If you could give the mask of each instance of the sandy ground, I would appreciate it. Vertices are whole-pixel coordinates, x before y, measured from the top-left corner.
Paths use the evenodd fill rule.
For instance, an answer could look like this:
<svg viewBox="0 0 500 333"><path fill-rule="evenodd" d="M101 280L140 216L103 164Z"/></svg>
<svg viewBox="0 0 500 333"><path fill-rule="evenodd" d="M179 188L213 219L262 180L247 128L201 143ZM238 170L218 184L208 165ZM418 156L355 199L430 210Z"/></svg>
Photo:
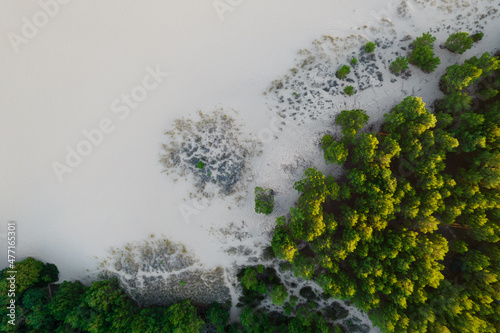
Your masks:
<svg viewBox="0 0 500 333"><path fill-rule="evenodd" d="M345 108L366 108L372 121L380 120L382 114L408 94L423 96L427 104L440 95L436 85L446 65L486 51L494 51L500 40L499 1L390 1L386 0L296 1L208 1L195 3L156 1L147 5L125 0L113 5L94 1L61 3L44 22L40 3L32 1L6 1L0 15L1 38L0 53L0 114L0 219L1 247L5 248L6 221L17 220L17 252L19 260L30 255L59 266L61 280L91 281L111 248L142 240L152 234L165 235L174 242L182 242L206 269L246 263L249 255L237 255L227 249L243 244L256 258L266 244L276 216L286 213L298 195L290 188L308 166L317 165L324 171L339 172L324 164L317 144L322 134L333 130L332 123L335 113ZM243 187L230 197L216 196L207 202L189 198L196 191L192 180L161 174L160 147L165 141L164 134L179 117L194 117L199 109L208 112L219 108L238 110L245 134L263 143L261 155L250 160ZM319 96L303 109L304 115L290 116L290 106L279 102L280 95L293 96L294 83L301 82L312 89L320 79L313 66L300 67L304 60L314 56L313 63L334 70L358 52L363 43L378 38L394 40L393 46L375 51L384 80L350 98L342 95ZM394 60L400 39L407 35L414 37L432 29L437 38L435 52L443 61L434 74L425 74L412 66L412 76L407 81L390 75L381 59ZM449 34L460 29L472 32L482 30L486 37L461 57L439 48ZM275 211L269 218L253 213L253 189L257 185L276 190ZM67 149L77 149L87 137L81 132L96 129L107 132L73 168L66 164ZM274 80L283 80L286 92L268 92ZM127 105L123 95L145 91L146 95ZM54 164L67 166L71 171L58 176ZM245 237L234 237L239 233L227 225L232 223L239 226ZM38 22L40 27L30 31L24 25ZM297 68L297 74L286 83L291 68ZM6 266L6 256L0 256L0 267Z"/></svg>

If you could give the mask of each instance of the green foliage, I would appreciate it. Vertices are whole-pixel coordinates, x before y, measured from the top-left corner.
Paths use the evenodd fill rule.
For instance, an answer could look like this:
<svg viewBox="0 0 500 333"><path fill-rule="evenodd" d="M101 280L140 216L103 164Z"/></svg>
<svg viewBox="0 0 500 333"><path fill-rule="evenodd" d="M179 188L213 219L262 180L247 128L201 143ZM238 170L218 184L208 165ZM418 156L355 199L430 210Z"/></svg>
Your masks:
<svg viewBox="0 0 500 333"><path fill-rule="evenodd" d="M198 167L196 168L203 169L205 165L202 161L199 161L196 166Z"/></svg>
<svg viewBox="0 0 500 333"><path fill-rule="evenodd" d="M127 330L131 323L132 318L131 316L133 309L133 303L119 287L117 279L112 280L96 281L85 292L81 301L70 313L65 320L72 328L91 332L114 331L123 331Z"/></svg>
<svg viewBox="0 0 500 333"><path fill-rule="evenodd" d="M167 312L167 308L159 307L142 308L139 313L135 314L130 328L131 333L168 333L172 332L173 328L168 316Z"/></svg>
<svg viewBox="0 0 500 333"><path fill-rule="evenodd" d="M451 93L455 91L459 91L467 87L472 83L478 79L479 79L482 73L482 70L470 64L466 63L462 65L455 64L447 68L446 73L441 79L441 83L443 87L446 92Z"/></svg>
<svg viewBox="0 0 500 333"><path fill-rule="evenodd" d="M184 300L180 302L169 307L166 312L169 321L173 328L172 333L198 333L204 322L202 319L197 316L197 310L194 306L190 304L189 300Z"/></svg>
<svg viewBox="0 0 500 333"><path fill-rule="evenodd" d="M15 331L16 326L10 325L8 322L11 318L7 316L10 310L6 308L10 303L11 298L15 300L17 305L15 310L17 322L22 317L21 308L19 305L23 294L31 288L40 288L58 280L58 271L54 264L45 264L31 257L29 257L21 261L15 263L15 288L11 286L13 281L8 268L3 269L0 273L0 312L1 318L0 331L7 331L5 332ZM30 315L30 320L34 320L35 315ZM15 297L13 293L15 289ZM49 317L47 320L50 321Z"/></svg>
<svg viewBox="0 0 500 333"><path fill-rule="evenodd" d="M366 52L370 53L374 51L377 45L373 42L368 42L365 46L365 48Z"/></svg>
<svg viewBox="0 0 500 333"><path fill-rule="evenodd" d="M57 320L63 322L73 309L77 307L83 300L84 295L87 288L82 284L79 281L71 282L64 281L64 282L60 284L58 289L51 301L48 307L52 316Z"/></svg>
<svg viewBox="0 0 500 333"><path fill-rule="evenodd" d="M256 187L254 193L255 191L255 212L257 213L261 213L267 215L268 215L273 212L274 204L274 197L273 193L271 189L264 189L260 187Z"/></svg>
<svg viewBox="0 0 500 333"><path fill-rule="evenodd" d="M350 67L347 65L343 65L337 72L337 77L341 79L344 79L350 72Z"/></svg>
<svg viewBox="0 0 500 333"><path fill-rule="evenodd" d="M430 35L430 33L424 33L421 37L417 37L413 44L414 48L409 58L409 62L415 65L420 68L426 72L433 72L437 67L440 63L440 59L438 57L434 57L433 45L436 38Z"/></svg>
<svg viewBox="0 0 500 333"><path fill-rule="evenodd" d="M38 289L30 289L25 292L23 296L22 306L25 313L25 324L31 329L38 331L50 331L54 329L55 319L51 315L47 305L49 302L49 297L48 293L45 289L42 288Z"/></svg>
<svg viewBox="0 0 500 333"><path fill-rule="evenodd" d="M247 267L242 278L241 279L241 283L243 287L249 290L257 291L258 292L262 294L266 294L268 290L267 287L264 282L258 280L257 276L258 272L252 267Z"/></svg>
<svg viewBox="0 0 500 333"><path fill-rule="evenodd" d="M465 64L473 66L482 71L482 76L483 78L488 76L496 70L500 68L500 61L498 57L492 56L487 52L485 52L478 58L475 56L468 59L464 61L464 66Z"/></svg>
<svg viewBox="0 0 500 333"><path fill-rule="evenodd" d="M322 139L322 146L324 153L325 163L330 164L335 163L341 165L347 160L348 151L343 142L333 141L330 135L325 135Z"/></svg>
<svg viewBox="0 0 500 333"><path fill-rule="evenodd" d="M389 68L392 73L397 74L404 70L409 68L409 64L408 59L407 59L404 57L397 57L391 64Z"/></svg>
<svg viewBox="0 0 500 333"><path fill-rule="evenodd" d="M464 112L470 110L472 103L472 98L468 94L457 91L452 92L444 95L442 99L437 102L438 108L454 115L459 115Z"/></svg>
<svg viewBox="0 0 500 333"><path fill-rule="evenodd" d="M363 127L367 123L369 118L364 110L358 109L351 110L344 110L339 113L334 122L342 128L342 133L345 139L344 141L350 141L354 139L356 135Z"/></svg>
<svg viewBox="0 0 500 333"><path fill-rule="evenodd" d="M303 279L314 279L328 296L339 299L348 299L357 307L367 312L375 325L385 332L497 332L500 291L500 199L500 100L497 92L498 59L485 54L465 61L465 65L450 66L443 78L444 97L435 103L435 113L429 113L420 97L407 97L386 115L379 133L358 133L365 121L347 113L338 116L336 123L342 127L343 138L336 142L327 134L321 141L327 164L339 160L334 149L341 146L344 168L339 185L333 187L326 176L314 169L308 169L304 178L294 186L301 195L297 206L291 208L291 218L289 224L281 222L274 231L291 236L287 239L289 248L300 248L300 254L296 249L292 262L292 271ZM311 309L299 306L296 311L296 319L288 322L287 331L305 332L312 331ZM426 34L415 43L416 48L432 47L435 38ZM291 299L286 313L293 313Z"/></svg>
<svg viewBox="0 0 500 333"><path fill-rule="evenodd" d="M485 36L484 35L482 32L478 32L478 33L473 34L471 37L474 42L479 42L477 41L483 40L481 39Z"/></svg>
<svg viewBox="0 0 500 333"><path fill-rule="evenodd" d="M344 93L350 96L354 94L354 87L349 85L350 86L346 86L344 89Z"/></svg>
<svg viewBox="0 0 500 333"><path fill-rule="evenodd" d="M355 66L358 62L357 58L355 57L353 57L350 62L351 64L351 65Z"/></svg>
<svg viewBox="0 0 500 333"><path fill-rule="evenodd" d="M471 48L474 41L469 35L467 32L459 32L457 33L451 34L448 38L445 43L445 47L450 51L454 53L462 54L467 50Z"/></svg>
<svg viewBox="0 0 500 333"><path fill-rule="evenodd" d="M45 264L31 257L29 257L21 261L20 261L15 264L16 278L16 291L19 295L31 287L43 287L50 283L57 281L59 272L54 264ZM7 273L8 269L5 269L0 272L1 281L0 279L0 290L3 295L7 294L8 286L9 282L5 279L11 274Z"/></svg>
<svg viewBox="0 0 500 333"><path fill-rule="evenodd" d="M218 332L224 332L224 328L229 318L229 314L228 311L219 304L215 303L210 306L207 316L207 320L214 325Z"/></svg>
<svg viewBox="0 0 500 333"><path fill-rule="evenodd" d="M276 285L272 287L270 294L272 303L279 306L283 305L286 301L288 297L288 294L286 289L285 286L281 285Z"/></svg>
<svg viewBox="0 0 500 333"><path fill-rule="evenodd" d="M293 262L292 270L295 275L295 276L303 278L305 280L310 280L313 276L315 269L315 262L313 258L301 256L296 257Z"/></svg>
<svg viewBox="0 0 500 333"><path fill-rule="evenodd" d="M276 256L278 258L283 260L292 261L296 254L298 250L296 244L292 240L288 233L287 229L278 225L275 229L271 243L271 245Z"/></svg>

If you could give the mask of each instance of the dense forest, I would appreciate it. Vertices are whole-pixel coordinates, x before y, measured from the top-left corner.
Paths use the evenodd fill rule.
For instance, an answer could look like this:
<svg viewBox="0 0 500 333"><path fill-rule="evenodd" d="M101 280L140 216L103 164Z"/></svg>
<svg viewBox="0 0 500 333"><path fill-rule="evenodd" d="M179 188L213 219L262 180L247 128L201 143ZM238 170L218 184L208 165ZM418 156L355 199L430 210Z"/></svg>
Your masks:
<svg viewBox="0 0 500 333"><path fill-rule="evenodd" d="M326 317L309 307L299 305L295 316L286 316L275 313L271 314L253 310L252 304L269 294L275 304L282 305L288 295L272 268L262 266L250 267L241 270L239 277L244 292L240 322L228 324L230 304L194 304L187 299L167 307L161 306L141 307L122 290L117 279L95 281L88 287L78 281L72 282L65 281L60 284L52 284L58 280L58 268L52 264L45 264L30 257L16 264L16 297L8 296L11 282L7 268L0 272L0 313L1 317L0 332L37 332L46 333L79 332L106 333L112 332L149 333L246 332L341 332L339 328L329 323ZM15 306L10 306L11 299L15 300Z"/></svg>
<svg viewBox="0 0 500 333"><path fill-rule="evenodd" d="M379 131L375 133L361 132L368 119L364 110L344 110L334 120L341 127L342 137L324 136L321 143L326 163L336 163L344 168L343 176L336 179L313 168L307 170L303 179L295 183L294 187L301 195L297 205L291 208L289 218L279 217L272 241L273 249L279 258L289 261L298 276L316 281L331 297L351 301L369 314L372 322L386 332L500 332L500 326L500 174L500 99L498 93L500 85L499 60L486 53L449 67L439 83L445 97L435 102L434 113L429 112L419 97L408 96L387 114Z"/></svg>
<svg viewBox="0 0 500 333"><path fill-rule="evenodd" d="M363 128L369 120L365 110L344 110L337 115L335 122L341 129L342 136L326 135L321 140L325 163L342 165L343 173L337 179L314 168L307 169L303 178L293 186L301 194L295 207L290 208L290 215L278 217L271 243L272 251L283 267L287 265L297 277L317 282L324 291L323 297L348 300L368 314L373 323L384 332L500 332L500 105L500 60L487 53L447 68L439 83L444 97L434 102L432 114L419 97L409 96L385 115L380 129L371 133ZM310 302L297 305L297 297L290 296L273 268L260 265L244 267L237 274L243 293L239 305L242 309L239 322L228 324L230 304L194 304L187 300L168 306L142 307L126 295L116 279L96 281L88 287L77 281L58 284L58 268L53 265L28 258L16 264L16 293L14 298L8 296L11 280L7 268L0 272L0 311L2 332L257 332L342 332L341 328L331 324L333 318ZM256 212L266 214L272 212L274 203L271 190L256 188ZM414 48L419 52L409 61L420 66L423 55L433 60L432 37L424 34ZM283 313L265 313L254 306L266 296L272 303L283 308ZM469 36L458 35L447 41L447 48L463 53L455 40ZM9 324L11 299L15 300L15 326ZM432 71L439 62L434 60L425 70Z"/></svg>

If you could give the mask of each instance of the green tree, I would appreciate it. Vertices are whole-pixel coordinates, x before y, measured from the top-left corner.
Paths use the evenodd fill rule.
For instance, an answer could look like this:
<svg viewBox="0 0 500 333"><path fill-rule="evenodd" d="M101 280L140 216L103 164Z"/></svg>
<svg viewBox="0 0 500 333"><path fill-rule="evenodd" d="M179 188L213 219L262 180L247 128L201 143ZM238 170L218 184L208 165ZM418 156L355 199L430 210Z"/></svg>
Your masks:
<svg viewBox="0 0 500 333"><path fill-rule="evenodd" d="M324 153L325 162L328 164L332 164L335 163L341 165L347 160L348 151L343 142L333 141L329 135L325 135L322 140L322 146Z"/></svg>
<svg viewBox="0 0 500 333"><path fill-rule="evenodd" d="M366 52L371 53L374 51L377 45L376 44L372 42L368 42L365 46L365 48Z"/></svg>
<svg viewBox="0 0 500 333"><path fill-rule="evenodd" d="M257 277L258 272L252 267L247 267L242 278L241 279L241 283L243 287L249 290L257 291L258 292L262 294L266 294L268 290L267 287L264 282L260 281Z"/></svg>
<svg viewBox="0 0 500 333"><path fill-rule="evenodd" d="M354 93L354 87L349 85L350 86L346 86L344 89L344 93L349 96L353 95Z"/></svg>
<svg viewBox="0 0 500 333"><path fill-rule="evenodd" d="M424 33L421 37L417 37L413 43L414 48L409 58L409 62L417 66L423 70L423 71L430 72L434 71L441 62L439 58L434 56L433 45L436 39L429 33Z"/></svg>
<svg viewBox="0 0 500 333"><path fill-rule="evenodd" d="M356 135L364 126L368 121L369 117L364 110L358 109L351 110L343 110L336 116L335 123L342 127L342 133L345 139L345 142L348 142L354 139Z"/></svg>
<svg viewBox="0 0 500 333"><path fill-rule="evenodd" d="M31 330L42 332L54 331L55 319L51 315L47 305L49 302L49 296L47 291L42 288L37 289L30 289L25 292L23 296L22 306L25 313L25 323Z"/></svg>
<svg viewBox="0 0 500 333"><path fill-rule="evenodd" d="M134 315L130 328L130 333L168 333L172 332L173 328L169 320L166 307L158 307L149 307L141 309L140 312Z"/></svg>
<svg viewBox="0 0 500 333"><path fill-rule="evenodd" d="M457 33L451 34L448 38L445 43L445 47L450 51L454 53L463 54L464 52L472 47L473 40L469 35L467 32L459 32Z"/></svg>
<svg viewBox="0 0 500 333"><path fill-rule="evenodd" d="M451 93L455 91L459 91L467 87L475 81L481 77L482 70L472 65L466 63L462 65L455 64L447 68L446 73L441 79L441 83L443 88L446 92Z"/></svg>
<svg viewBox="0 0 500 333"><path fill-rule="evenodd" d="M392 62L391 63L390 68L389 68L391 72L395 73L393 74L398 74L402 71L409 68L409 64L408 59L407 59L404 57L398 57Z"/></svg>
<svg viewBox="0 0 500 333"><path fill-rule="evenodd" d="M170 323L173 327L173 333L198 333L200 329L204 324L203 320L197 316L197 310L188 300L184 300L180 302L173 305L168 308L166 314Z"/></svg>
<svg viewBox="0 0 500 333"><path fill-rule="evenodd" d="M48 307L52 316L57 320L63 322L70 313L75 308L82 302L87 288L82 284L78 281L73 282L63 281L59 286L50 303Z"/></svg>
<svg viewBox="0 0 500 333"><path fill-rule="evenodd" d="M288 297L288 294L286 289L285 286L281 285L274 285L271 290L270 294L272 303L279 306L283 305L286 301Z"/></svg>
<svg viewBox="0 0 500 333"><path fill-rule="evenodd" d="M119 287L118 281L115 279L94 282L85 292L82 302L75 308L71 312L66 318L66 323L70 324L73 328L92 332L126 331L130 326L132 320L133 306L132 302Z"/></svg>
<svg viewBox="0 0 500 333"><path fill-rule="evenodd" d="M350 67L347 65L343 65L337 72L337 77L341 79L344 79L350 72Z"/></svg>
<svg viewBox="0 0 500 333"><path fill-rule="evenodd" d="M264 189L260 187L256 187L255 190L255 212L257 213L261 213L263 214L268 215L273 212L274 202L274 197L273 193L271 189Z"/></svg>
<svg viewBox="0 0 500 333"><path fill-rule="evenodd" d="M224 332L224 328L229 318L229 314L227 310L223 308L220 304L216 303L215 303L210 306L207 316L207 320L213 324L219 333L220 332Z"/></svg>

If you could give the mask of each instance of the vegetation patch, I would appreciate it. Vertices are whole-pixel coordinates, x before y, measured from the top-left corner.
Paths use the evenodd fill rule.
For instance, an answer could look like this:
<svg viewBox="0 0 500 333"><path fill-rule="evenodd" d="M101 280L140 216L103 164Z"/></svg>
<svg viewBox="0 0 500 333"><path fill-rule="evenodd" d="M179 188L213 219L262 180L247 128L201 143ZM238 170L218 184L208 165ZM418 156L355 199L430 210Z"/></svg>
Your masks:
<svg viewBox="0 0 500 333"><path fill-rule="evenodd" d="M199 192L206 196L210 196L216 193L227 195L233 193L244 181L244 176L248 171L248 160L260 152L260 143L245 136L234 118L230 116L221 110L217 110L209 114L199 112L199 120L195 120L182 118L175 121L172 129L165 133L167 143L162 145L161 163L165 166L164 171L169 174L174 173L181 176L192 175L195 180L195 185Z"/></svg>
<svg viewBox="0 0 500 333"><path fill-rule="evenodd" d="M264 189L260 187L256 187L254 192L255 194L255 212L257 213L261 213L263 214L268 215L273 212L274 202L274 192L270 189Z"/></svg>
<svg viewBox="0 0 500 333"><path fill-rule="evenodd" d="M434 56L434 51L433 49L436 38L429 33L423 33L422 37L417 37L413 43L413 49L411 54L409 58L409 62L427 72L433 72L441 62L439 58Z"/></svg>

